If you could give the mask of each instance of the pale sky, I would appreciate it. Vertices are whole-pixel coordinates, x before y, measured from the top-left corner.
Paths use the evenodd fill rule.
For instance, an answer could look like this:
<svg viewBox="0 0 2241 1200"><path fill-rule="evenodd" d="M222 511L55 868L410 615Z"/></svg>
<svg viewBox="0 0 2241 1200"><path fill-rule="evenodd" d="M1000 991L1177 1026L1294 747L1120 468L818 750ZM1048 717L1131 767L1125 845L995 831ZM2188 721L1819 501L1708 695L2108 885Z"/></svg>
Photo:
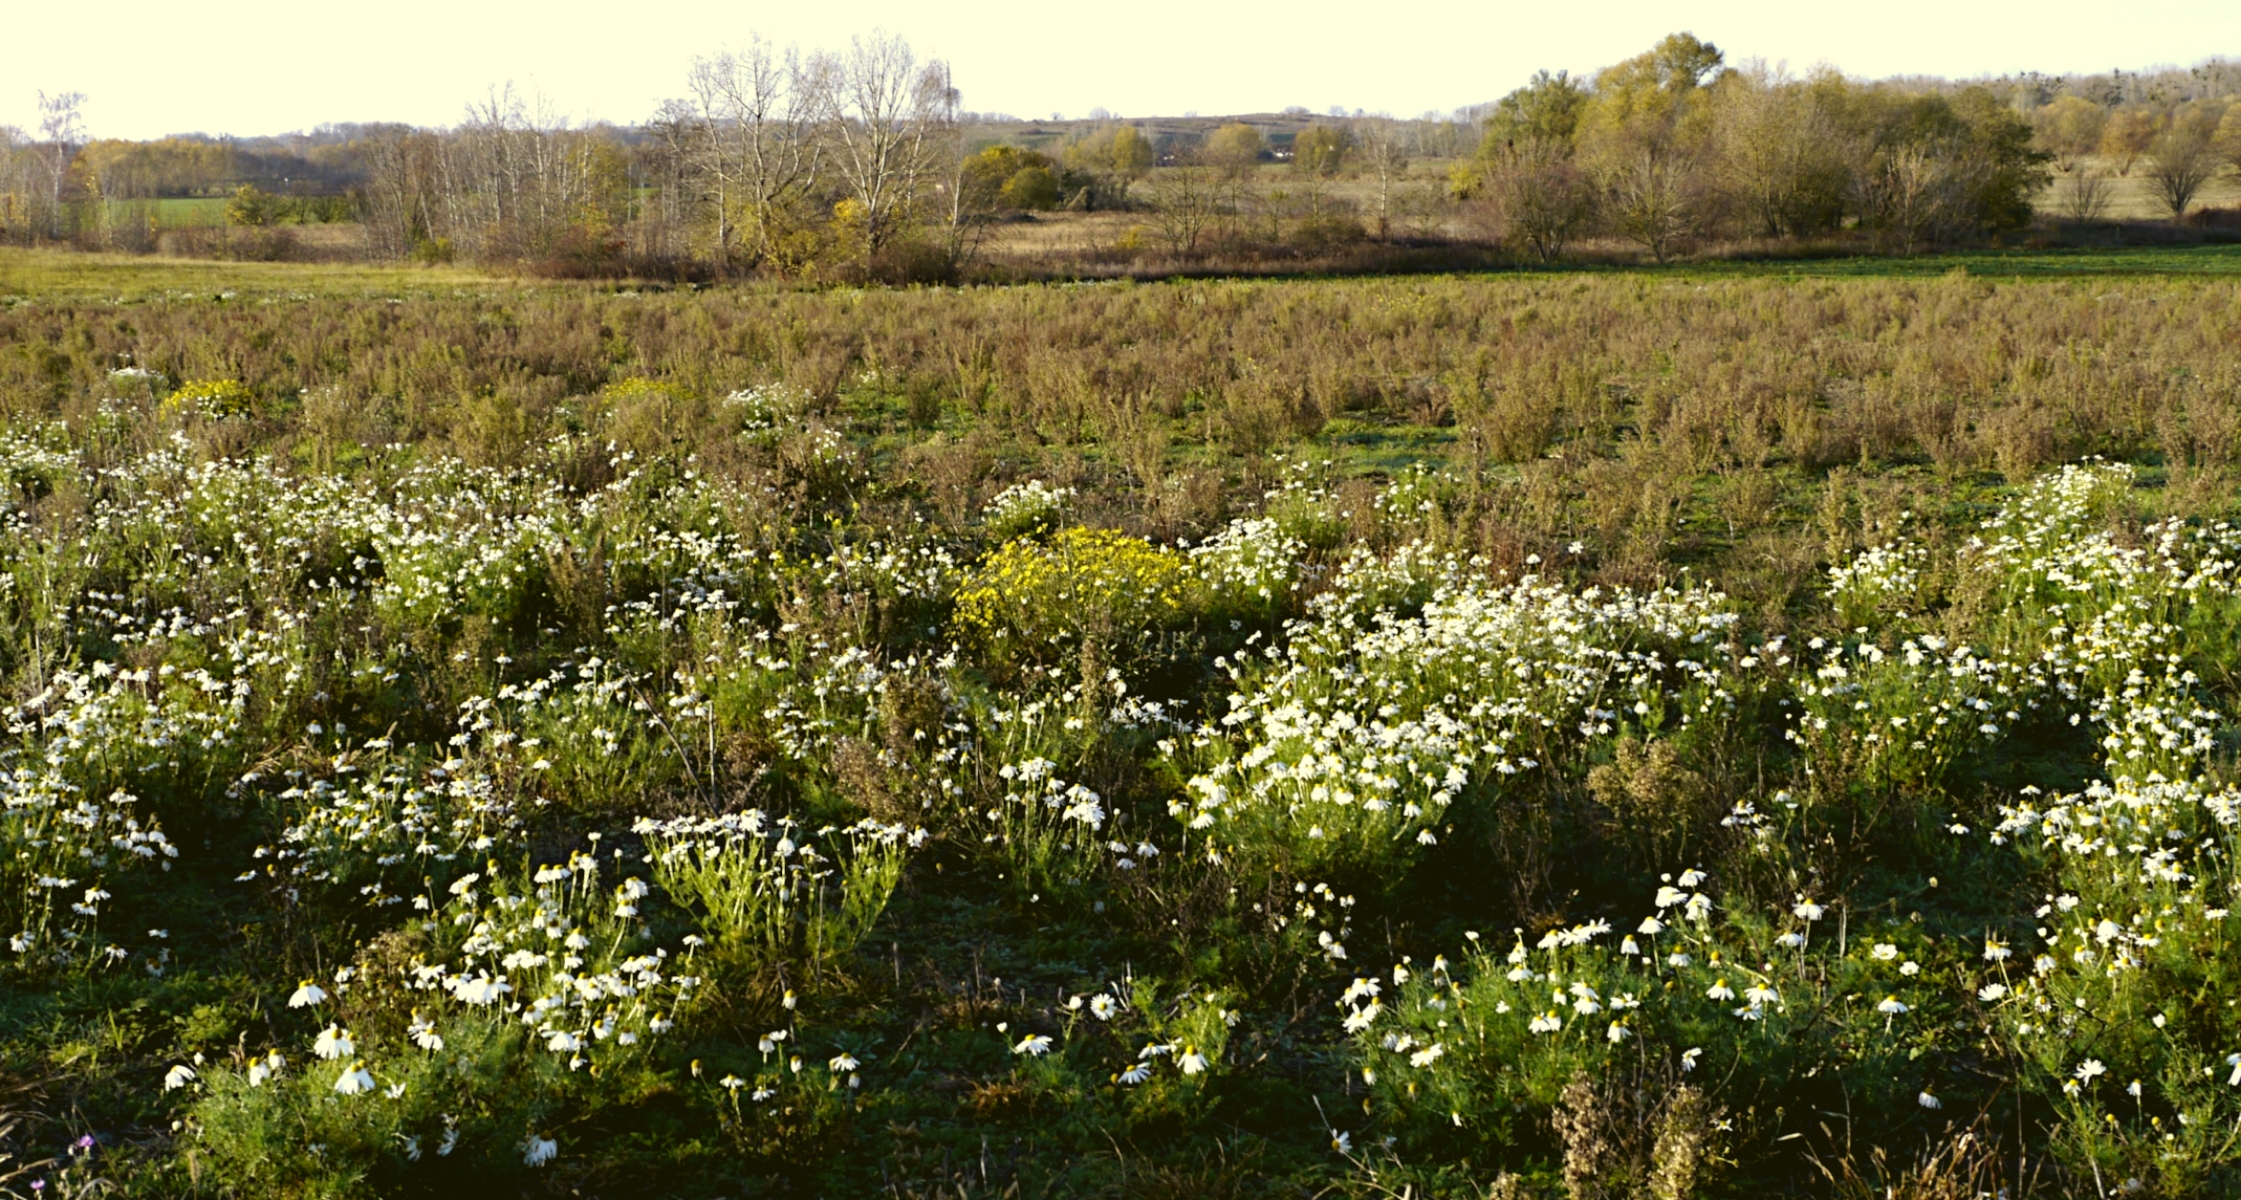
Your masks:
<svg viewBox="0 0 2241 1200"><path fill-rule="evenodd" d="M1117 5L998 2L946 5L875 0L846 4L647 0L615 5L417 0L354 7L238 0L211 10L183 8L174 0L113 0L88 8L52 2L20 5L6 23L13 51L0 75L0 124L36 125L36 91L84 91L88 134L139 139L186 131L247 136L305 129L327 121L399 120L422 125L453 125L468 101L509 80L577 120L640 121L681 86L692 57L743 45L751 32L807 47L844 45L851 34L879 27L905 35L921 54L948 58L969 110L1080 117L1099 105L1128 117L1344 107L1407 116L1495 99L1542 67L1588 71L1638 52L1669 31L1686 28L1741 59L1831 64L1854 76L2091 72L2241 55L2241 2L1889 0L1843 5L1807 0L1642 0L1237 4L1213 0L1143 0Z"/></svg>

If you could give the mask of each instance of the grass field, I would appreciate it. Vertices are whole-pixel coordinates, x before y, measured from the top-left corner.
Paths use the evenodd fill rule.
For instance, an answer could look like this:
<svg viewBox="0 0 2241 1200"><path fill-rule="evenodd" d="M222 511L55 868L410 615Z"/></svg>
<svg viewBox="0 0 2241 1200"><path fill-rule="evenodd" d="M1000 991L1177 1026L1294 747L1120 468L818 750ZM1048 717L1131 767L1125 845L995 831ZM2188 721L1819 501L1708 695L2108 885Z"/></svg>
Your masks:
<svg viewBox="0 0 2241 1200"><path fill-rule="evenodd" d="M908 289L620 288L428 270L0 253L0 933L0 1190L157 1196L1624 1197L2241 1196L2235 751L2241 708L2241 285L2231 247L1397 277Z"/></svg>
<svg viewBox="0 0 2241 1200"><path fill-rule="evenodd" d="M18 303L48 303L60 300L104 299L131 303L188 295L206 298L223 293L260 297L315 294L369 297L397 293L499 285L501 278L469 270L384 264L368 265L341 263L240 263L121 254L90 254L71 251L0 249L0 294Z"/></svg>
<svg viewBox="0 0 2241 1200"><path fill-rule="evenodd" d="M470 268L340 263L231 263L186 259L0 248L0 296L19 304L92 299L134 302L188 295L374 297L524 285L520 279ZM1959 271L1990 279L2170 278L2241 273L2241 246L2211 245L2107 249L1991 250L1906 256L1869 256L1678 263L1668 267L1578 268L1552 274L1590 275L1603 271L1632 277L1833 279L1926 278ZM1085 248L1126 230L1109 219L1088 230L1072 231L1062 216L1041 223L1058 227L1040 234L1047 248ZM1485 278L1549 276L1551 271L1521 271L1479 276Z"/></svg>

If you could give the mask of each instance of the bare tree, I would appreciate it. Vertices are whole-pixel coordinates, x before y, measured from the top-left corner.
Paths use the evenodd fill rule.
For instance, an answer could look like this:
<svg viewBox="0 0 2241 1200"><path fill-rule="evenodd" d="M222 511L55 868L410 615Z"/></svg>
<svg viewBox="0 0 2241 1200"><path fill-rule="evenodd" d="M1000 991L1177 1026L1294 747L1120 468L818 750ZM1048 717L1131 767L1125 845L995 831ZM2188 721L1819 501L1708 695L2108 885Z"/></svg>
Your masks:
<svg viewBox="0 0 2241 1200"><path fill-rule="evenodd" d="M2059 211L2067 219L2080 222L2100 221L2106 214L2113 198L2111 185L2106 175L2094 168L2086 167L2075 170L2066 177L2056 196Z"/></svg>
<svg viewBox="0 0 2241 1200"><path fill-rule="evenodd" d="M2181 119L2157 137L2146 153L2146 178L2152 192L2174 223L2181 220L2196 197L2223 166L2213 148L2213 129L2204 122Z"/></svg>
<svg viewBox="0 0 2241 1200"><path fill-rule="evenodd" d="M366 195L367 221L375 246L392 255L413 252L448 241L464 254L489 259L532 258L597 246L620 249L616 228L627 214L628 167L614 137L606 130L573 128L541 101L526 102L509 87L493 88L485 100L471 107L460 127L445 135L394 128L369 139L365 154L371 176Z"/></svg>
<svg viewBox="0 0 2241 1200"><path fill-rule="evenodd" d="M362 199L364 224L374 253L387 257L405 257L433 236L432 181L435 137L400 125L375 129L359 146L368 175Z"/></svg>
<svg viewBox="0 0 2241 1200"><path fill-rule="evenodd" d="M1195 155L1181 154L1175 165L1154 170L1147 179L1146 190L1153 228L1172 253L1185 259L1195 257L1221 216L1225 189L1216 169L1198 162Z"/></svg>
<svg viewBox="0 0 2241 1200"><path fill-rule="evenodd" d="M1683 242L1706 224L1706 191L1700 185L1695 154L1645 139L1624 147L1607 149L1598 164L1612 226L1622 236L1648 250L1660 264Z"/></svg>
<svg viewBox="0 0 2241 1200"><path fill-rule="evenodd" d="M877 31L869 37L854 38L845 56L820 56L812 66L837 175L857 209L867 250L876 252L894 239L904 227L936 172L938 153L958 105L945 63L919 61L904 38Z"/></svg>
<svg viewBox="0 0 2241 1200"><path fill-rule="evenodd" d="M1471 206L1475 217L1498 240L1528 251L1542 262L1554 261L1593 220L1597 206L1594 186L1563 144L1552 140L1521 139L1494 150L1482 169L1481 186Z"/></svg>
<svg viewBox="0 0 2241 1200"><path fill-rule="evenodd" d="M1382 240L1390 236L1393 189L1408 166L1411 137L1403 124L1385 116L1360 119L1354 123L1353 135L1358 148L1358 160L1375 183L1374 215L1376 236Z"/></svg>
<svg viewBox="0 0 2241 1200"><path fill-rule="evenodd" d="M31 241L39 230L38 215L43 209L45 165L28 136L18 127L0 125L0 239Z"/></svg>
<svg viewBox="0 0 2241 1200"><path fill-rule="evenodd" d="M41 91L37 94L41 117L40 128L48 188L46 222L51 236L64 236L62 193L73 161L84 139L82 111L87 96L75 91L51 95Z"/></svg>
<svg viewBox="0 0 2241 1200"><path fill-rule="evenodd" d="M938 198L943 252L953 270L976 253L995 212L980 197L970 176L972 156L966 152L960 94L949 77L946 63L938 64L940 75L936 116L936 133L930 144L932 161L940 168L933 188Z"/></svg>
<svg viewBox="0 0 2241 1200"><path fill-rule="evenodd" d="M1886 239L1895 240L1907 254L1938 238L1948 222L1952 205L1952 178L1947 159L1921 140L1895 148L1883 160L1880 170L1870 175L1868 204L1878 230Z"/></svg>
<svg viewBox="0 0 2241 1200"><path fill-rule="evenodd" d="M696 60L691 76L692 102L679 106L689 117L689 143L678 147L706 195L715 226L716 254L721 263L732 258L735 242L751 264L766 261L797 203L816 187L824 161L816 127L823 102L818 80L807 72L796 49L778 50L757 35L743 52Z"/></svg>

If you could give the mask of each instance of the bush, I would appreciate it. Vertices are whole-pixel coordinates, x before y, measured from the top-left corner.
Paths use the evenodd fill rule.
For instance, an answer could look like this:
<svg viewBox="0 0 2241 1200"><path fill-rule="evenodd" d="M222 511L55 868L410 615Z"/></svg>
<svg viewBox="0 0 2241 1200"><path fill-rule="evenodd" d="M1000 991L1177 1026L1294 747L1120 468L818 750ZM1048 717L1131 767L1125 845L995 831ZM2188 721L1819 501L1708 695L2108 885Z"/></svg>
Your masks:
<svg viewBox="0 0 2241 1200"><path fill-rule="evenodd" d="M1000 193L1003 202L1012 207L1025 210L1047 210L1056 207L1059 201L1059 184L1057 176L1048 167L1028 165L1005 180Z"/></svg>
<svg viewBox="0 0 2241 1200"><path fill-rule="evenodd" d="M1141 662L1163 646L1163 635L1187 620L1186 558L1174 551L1116 531L1075 526L1058 532L1047 544L1027 539L1009 541L987 555L957 597L955 623L960 632L986 650L992 661L1015 667L1066 661L1092 646L1115 666Z"/></svg>

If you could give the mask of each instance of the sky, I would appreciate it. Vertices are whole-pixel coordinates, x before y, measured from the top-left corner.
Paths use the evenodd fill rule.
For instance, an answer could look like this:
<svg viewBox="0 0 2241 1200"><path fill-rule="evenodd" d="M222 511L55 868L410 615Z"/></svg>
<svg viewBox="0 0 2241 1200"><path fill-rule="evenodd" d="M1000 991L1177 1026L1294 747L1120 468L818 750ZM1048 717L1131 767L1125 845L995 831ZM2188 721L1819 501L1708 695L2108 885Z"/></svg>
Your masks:
<svg viewBox="0 0 2241 1200"><path fill-rule="evenodd" d="M881 0L834 4L651 0L607 7L512 0L389 0L380 6L333 6L242 0L190 16L172 0L106 0L94 19L72 4L27 4L7 22L16 53L0 76L0 124L36 127L38 92L84 92L88 135L144 139L181 131L248 136L288 132L334 121L400 121L437 127L457 123L467 103L508 81L576 121L637 122L682 89L692 58L743 46L751 34L808 48L844 46L851 35L879 28L905 36L920 54L948 59L968 110L1080 118L1098 106L1126 117L1339 108L1408 116L1496 99L1542 67L1589 71L1639 52L1665 33L1684 28L1720 46L1733 62L1757 58L1803 70L1824 62L1860 78L1920 74L1966 77L2028 71L2083 73L2241 56L2241 2L1886 0L1870 5L1744 0L1646 0L1241 4L1210 0L1140 0L1119 6L990 1L948 5Z"/></svg>

